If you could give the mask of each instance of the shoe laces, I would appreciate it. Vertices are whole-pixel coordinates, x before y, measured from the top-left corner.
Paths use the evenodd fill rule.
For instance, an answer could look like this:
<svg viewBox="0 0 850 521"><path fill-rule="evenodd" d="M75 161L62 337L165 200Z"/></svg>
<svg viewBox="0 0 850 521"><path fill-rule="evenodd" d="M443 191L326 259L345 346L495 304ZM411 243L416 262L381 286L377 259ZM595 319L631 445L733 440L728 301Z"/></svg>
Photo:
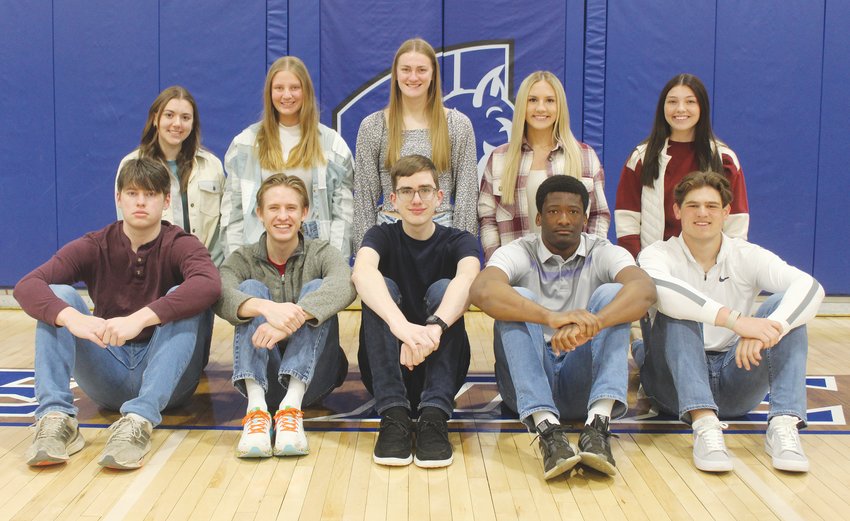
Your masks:
<svg viewBox="0 0 850 521"><path fill-rule="evenodd" d="M568 428L559 424L549 424L549 427L542 431L538 431L537 435L531 440L530 445L539 439L542 442L546 445L549 450L553 450L553 445L556 443L555 436L561 436L563 443L569 444L566 434L568 432Z"/></svg>
<svg viewBox="0 0 850 521"><path fill-rule="evenodd" d="M796 419L777 418L771 421L772 430L779 442L779 447L781 452L788 451L798 453L800 452L800 446L799 433L796 426L797 422Z"/></svg>
<svg viewBox="0 0 850 521"><path fill-rule="evenodd" d="M128 416L124 416L109 428L113 431L109 441L118 440L132 442L142 437L142 427L143 423Z"/></svg>
<svg viewBox="0 0 850 521"><path fill-rule="evenodd" d="M383 416L380 423L379 432L382 433L388 430L401 430L404 436L409 436L411 428L410 424L397 419L390 416Z"/></svg>
<svg viewBox="0 0 850 521"><path fill-rule="evenodd" d="M270 429L271 418L268 412L258 409L254 409L245 416L242 421L242 425L243 427L247 426L247 432L250 434L256 434L267 433Z"/></svg>
<svg viewBox="0 0 850 521"><path fill-rule="evenodd" d="M591 424L586 427L582 432L580 441L588 445L592 452L600 453L608 450L608 440L611 436L618 437L616 434L611 433L608 427L608 422L603 420L594 420Z"/></svg>
<svg viewBox="0 0 850 521"><path fill-rule="evenodd" d="M298 432L298 421L303 418L303 412L298 408L288 408L277 411L274 417L275 425L277 432Z"/></svg>
<svg viewBox="0 0 850 521"><path fill-rule="evenodd" d="M709 452L721 451L726 452L726 449L722 433L723 429L728 428L728 424L715 420L707 425L703 425L698 431L697 433L703 441L706 447Z"/></svg>
<svg viewBox="0 0 850 521"><path fill-rule="evenodd" d="M64 430L66 425L65 417L57 415L45 415L36 425L37 428L36 439L45 439L65 436Z"/></svg>
<svg viewBox="0 0 850 521"><path fill-rule="evenodd" d="M424 419L420 418L417 423L418 425L418 434L421 436L423 432L428 431L436 433L447 442L448 440L448 436L447 425L444 421Z"/></svg>

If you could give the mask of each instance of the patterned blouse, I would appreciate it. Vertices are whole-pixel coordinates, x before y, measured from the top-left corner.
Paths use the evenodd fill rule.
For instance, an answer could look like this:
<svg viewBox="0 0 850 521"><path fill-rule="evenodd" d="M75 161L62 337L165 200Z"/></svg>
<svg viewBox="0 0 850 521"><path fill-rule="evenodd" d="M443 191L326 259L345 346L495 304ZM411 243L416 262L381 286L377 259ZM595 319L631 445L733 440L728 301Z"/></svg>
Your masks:
<svg viewBox="0 0 850 521"><path fill-rule="evenodd" d="M392 191L392 184L389 172L385 166L388 144L388 131L383 111L378 111L363 119L359 129L356 146L354 185L354 211L353 252L358 249L367 230L377 223L377 216L380 211L396 212L388 196ZM452 226L477 235L478 222L477 217L478 181L475 137L471 122L467 116L454 109L450 109L446 111L451 153L451 170L438 173L439 184L445 195L443 202L436 208L437 214L453 210ZM431 158L430 132L426 129L403 130L403 141L400 156L419 154Z"/></svg>

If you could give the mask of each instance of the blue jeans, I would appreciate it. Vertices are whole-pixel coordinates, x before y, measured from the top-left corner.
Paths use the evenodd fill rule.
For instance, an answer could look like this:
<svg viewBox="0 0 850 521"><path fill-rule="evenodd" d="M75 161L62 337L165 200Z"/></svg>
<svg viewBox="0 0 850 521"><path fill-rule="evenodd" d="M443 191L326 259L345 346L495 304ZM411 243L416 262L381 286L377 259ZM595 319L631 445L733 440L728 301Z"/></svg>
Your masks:
<svg viewBox="0 0 850 521"><path fill-rule="evenodd" d="M623 417L627 410L628 362L627 353L630 324L626 323L603 329L590 341L565 354L555 355L544 337L542 326L536 323L496 321L494 325L495 374L498 387L504 403L515 412L531 431L534 427L531 414L544 411L566 419L585 419L590 404L601 399L614 399L615 405L612 414L615 418ZM610 303L620 290L621 284L610 283L598 287L591 296L587 309L592 313L596 313ZM526 288L514 287L516 291L529 300L536 300L536 295Z"/></svg>
<svg viewBox="0 0 850 521"><path fill-rule="evenodd" d="M203 367L204 350L199 332L202 323L212 321L211 309L198 315L157 326L151 338L145 342L129 342L122 346L109 346L105 349L88 340L75 337L65 327L58 327L39 321L36 328L35 351L35 392L39 405L34 416L39 419L46 413L57 411L72 415L77 414L69 384L72 375L81 389L96 403L105 409L118 410L123 414L135 413L150 421L155 426L162 422L161 410L185 403L192 396L198 384ZM61 299L83 314L90 314L87 306L74 288L66 285L50 285L53 292Z"/></svg>
<svg viewBox="0 0 850 521"><path fill-rule="evenodd" d="M439 348L411 371L400 364L400 343L380 316L364 304L362 308L362 321L360 333L360 346L358 357L362 380L368 391L375 397L377 414L381 415L389 408L400 406L410 410L437 407L451 417L454 406L454 397L465 381L470 361L470 347L462 316L441 335ZM450 279L442 279L435 282L428 288L423 305L428 315L435 313L441 303ZM403 298L394 280L384 277L385 283L394 302L400 306Z"/></svg>
<svg viewBox="0 0 850 521"><path fill-rule="evenodd" d="M805 376L808 341L806 326L800 326L790 331L772 348L763 350L761 363L747 371L736 366L735 359L737 345L725 352L705 352L702 323L674 319L658 312L651 326L645 319L642 324L644 342L634 342L633 355L640 369L641 382L648 397L664 412L678 416L684 422L690 422L690 411L701 409L713 409L722 419L744 416L757 406L770 391L770 410L768 418L779 415L792 415L806 421L806 397ZM780 303L783 294L774 294L762 304L754 316L767 317Z"/></svg>
<svg viewBox="0 0 850 521"><path fill-rule="evenodd" d="M276 349L256 348L251 340L256 329L267 320L261 315L247 323L236 326L234 337L234 371L232 381L238 391L247 396L244 379L252 379L259 383L267 393L266 402L275 405L279 403L288 387L290 377L294 377L306 383L307 387L303 401L303 407L319 402L343 383L348 371L348 361L339 344L339 333L338 318L334 316L317 326L305 324L294 333L279 343ZM269 288L257 280L249 279L240 283L239 290L254 297L270 300ZM317 290L323 281L317 278L303 285L300 297Z"/></svg>

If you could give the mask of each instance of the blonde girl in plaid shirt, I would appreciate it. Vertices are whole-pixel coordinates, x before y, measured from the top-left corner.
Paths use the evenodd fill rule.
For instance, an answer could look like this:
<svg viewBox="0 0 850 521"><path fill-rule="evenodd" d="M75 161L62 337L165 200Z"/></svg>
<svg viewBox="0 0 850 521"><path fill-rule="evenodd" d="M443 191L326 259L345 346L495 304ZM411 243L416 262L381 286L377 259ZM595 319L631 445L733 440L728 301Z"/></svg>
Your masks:
<svg viewBox="0 0 850 521"><path fill-rule="evenodd" d="M546 178L556 175L569 175L582 181L590 194L588 224L584 231L606 237L610 222L610 212L604 192L604 172L594 150L589 146L576 140L569 127L569 113L563 86L557 77L549 71L537 71L528 76L521 84L517 95L510 142L493 150L483 173L478 203L480 234L486 261L497 248L531 232L535 208L529 201L535 194L529 192L529 173L544 170Z"/></svg>

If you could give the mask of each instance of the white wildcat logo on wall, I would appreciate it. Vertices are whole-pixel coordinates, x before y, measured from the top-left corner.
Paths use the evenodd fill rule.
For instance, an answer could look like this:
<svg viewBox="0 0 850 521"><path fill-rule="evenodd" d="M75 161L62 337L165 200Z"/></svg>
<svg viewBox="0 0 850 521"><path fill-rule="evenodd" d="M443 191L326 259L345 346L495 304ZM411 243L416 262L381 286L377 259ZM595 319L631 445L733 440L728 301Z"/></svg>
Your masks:
<svg viewBox="0 0 850 521"><path fill-rule="evenodd" d="M467 43L437 51L437 57L441 62L441 76L443 84L443 99L446 106L457 109L468 116L472 121L478 145L479 175L491 150L509 140L514 106L509 94L513 89L513 40L501 40ZM362 119L387 105L389 98L390 69L386 69L361 87L335 108L333 112L333 126L350 145L356 143L356 136Z"/></svg>

